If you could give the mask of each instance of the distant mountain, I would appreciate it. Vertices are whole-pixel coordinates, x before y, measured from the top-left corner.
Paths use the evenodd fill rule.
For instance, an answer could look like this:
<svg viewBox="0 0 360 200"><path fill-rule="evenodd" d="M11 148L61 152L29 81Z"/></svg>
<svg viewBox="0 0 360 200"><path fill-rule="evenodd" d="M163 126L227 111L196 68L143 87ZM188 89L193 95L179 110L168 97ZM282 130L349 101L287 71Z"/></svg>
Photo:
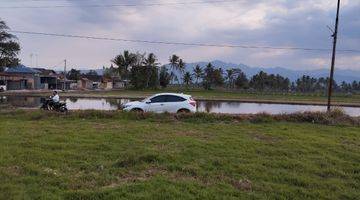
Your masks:
<svg viewBox="0 0 360 200"><path fill-rule="evenodd" d="M307 70L293 70L285 68L279 67L270 68L258 67L251 67L244 64L240 64L228 63L222 61L216 60L211 62L216 68L221 68L225 71L232 68L238 68L242 70L249 78L261 71L271 74L278 74L289 78L292 82L304 75L308 75L312 77L318 78L323 77L329 77L329 69ZM336 69L334 78L338 83L343 81L347 82L360 81L360 71L352 70ZM205 67L209 62L198 62L196 63L188 63L186 67L186 71L191 71L196 65L200 65L201 67Z"/></svg>
<svg viewBox="0 0 360 200"><path fill-rule="evenodd" d="M324 77L329 77L329 69L307 70L293 70L285 68L279 67L270 68L260 67L251 67L247 65L243 64L239 64L229 63L218 60L215 60L211 62L216 68L221 68L225 71L232 68L238 68L242 70L249 78L261 71L271 74L278 74L282 76L287 77L292 81L296 81L296 80L304 75L306 75L317 78ZM360 70L356 70L336 69L335 72L335 80L339 83L343 81L347 82L360 81ZM197 62L195 63L186 63L186 70L192 73L192 69L197 65L200 65L203 69L209 62ZM94 71L96 71L99 75L103 75L103 69L98 69ZM81 73L87 73L91 70L81 70Z"/></svg>
<svg viewBox="0 0 360 200"><path fill-rule="evenodd" d="M98 75L102 76L104 72L104 70L102 69L95 69L95 71L96 71ZM86 74L92 70L80 70L81 75L82 74ZM57 70L56 73L63 73L63 71Z"/></svg>

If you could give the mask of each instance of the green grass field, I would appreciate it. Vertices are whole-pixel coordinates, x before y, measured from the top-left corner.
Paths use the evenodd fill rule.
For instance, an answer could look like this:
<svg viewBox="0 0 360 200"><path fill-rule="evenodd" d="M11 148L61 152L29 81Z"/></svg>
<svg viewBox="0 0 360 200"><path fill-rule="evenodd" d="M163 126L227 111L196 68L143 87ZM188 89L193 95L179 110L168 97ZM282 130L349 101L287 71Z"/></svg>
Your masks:
<svg viewBox="0 0 360 200"><path fill-rule="evenodd" d="M38 112L17 111L0 114L0 199L357 199L360 195L360 127L347 125L331 126L308 123L272 122L224 120L198 120L194 117L186 120L167 115L138 116L133 114L117 113L84 112L61 116Z"/></svg>

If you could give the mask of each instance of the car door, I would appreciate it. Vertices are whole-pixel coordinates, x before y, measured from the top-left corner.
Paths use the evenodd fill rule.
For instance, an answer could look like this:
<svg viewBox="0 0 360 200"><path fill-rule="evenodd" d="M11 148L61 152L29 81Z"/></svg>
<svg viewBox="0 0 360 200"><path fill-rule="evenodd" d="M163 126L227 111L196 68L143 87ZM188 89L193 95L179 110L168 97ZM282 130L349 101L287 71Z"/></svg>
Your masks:
<svg viewBox="0 0 360 200"><path fill-rule="evenodd" d="M160 96L156 96L150 99L151 102L150 103L148 109L149 112L153 112L158 113L165 112L166 95L158 95Z"/></svg>
<svg viewBox="0 0 360 200"><path fill-rule="evenodd" d="M177 111L182 108L182 102L183 102L187 99L178 96L172 95L168 95L166 99L166 103L165 108L166 112L173 113L179 112Z"/></svg>

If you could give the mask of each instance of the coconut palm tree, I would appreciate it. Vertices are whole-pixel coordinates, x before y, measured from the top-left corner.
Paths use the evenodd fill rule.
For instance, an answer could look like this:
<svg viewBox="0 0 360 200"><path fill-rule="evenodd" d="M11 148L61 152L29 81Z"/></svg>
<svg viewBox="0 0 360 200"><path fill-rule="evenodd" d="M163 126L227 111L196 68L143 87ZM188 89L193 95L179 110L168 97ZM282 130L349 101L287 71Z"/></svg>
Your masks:
<svg viewBox="0 0 360 200"><path fill-rule="evenodd" d="M114 64L118 66L119 74L123 79L126 78L128 78L128 73L130 69L137 61L137 55L126 50L126 51L123 52L123 54L117 55L112 61Z"/></svg>
<svg viewBox="0 0 360 200"><path fill-rule="evenodd" d="M183 81L186 85L188 88L189 84L193 83L192 82L192 77L190 73L191 72L186 72L183 77Z"/></svg>
<svg viewBox="0 0 360 200"><path fill-rule="evenodd" d="M195 77L196 81L196 85L198 85L199 81L199 80L202 76L203 75L203 71L201 67L199 66L201 65L196 65L194 69L193 70L193 76Z"/></svg>
<svg viewBox="0 0 360 200"><path fill-rule="evenodd" d="M235 70L233 69L229 69L227 70L226 71L226 79L228 80L228 84L229 88L232 88L233 86L234 78L235 72L234 74Z"/></svg>
<svg viewBox="0 0 360 200"><path fill-rule="evenodd" d="M174 54L175 55L172 55L169 59L169 64L171 68L173 71L177 71L178 70L179 56L178 56Z"/></svg>
<svg viewBox="0 0 360 200"><path fill-rule="evenodd" d="M171 68L171 72L173 76L172 77L172 81L176 82L175 81L176 78L177 80L177 77L174 72L179 70L179 58L180 60L179 56L178 56L174 54L171 56L170 56L169 60L169 64Z"/></svg>
<svg viewBox="0 0 360 200"><path fill-rule="evenodd" d="M156 73L160 63L157 62L157 59L155 54L154 53L150 53L149 55L148 53L147 59L146 57L143 64L146 69L146 85L147 89L149 87L149 83L152 76L155 71Z"/></svg>
<svg viewBox="0 0 360 200"><path fill-rule="evenodd" d="M178 70L180 74L180 77L183 77L184 76L184 72L186 68L186 63L181 59L179 59L178 66Z"/></svg>

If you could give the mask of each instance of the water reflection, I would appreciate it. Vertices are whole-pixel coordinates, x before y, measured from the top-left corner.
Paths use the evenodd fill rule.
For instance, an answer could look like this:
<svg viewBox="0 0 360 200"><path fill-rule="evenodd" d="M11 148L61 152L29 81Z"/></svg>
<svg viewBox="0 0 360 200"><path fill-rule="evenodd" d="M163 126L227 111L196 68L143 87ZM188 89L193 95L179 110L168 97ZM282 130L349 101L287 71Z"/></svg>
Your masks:
<svg viewBox="0 0 360 200"><path fill-rule="evenodd" d="M68 100L73 103L76 103L78 100L78 98L69 98Z"/></svg>
<svg viewBox="0 0 360 200"><path fill-rule="evenodd" d="M271 114L289 113L309 111L326 111L326 107L324 106L299 105L279 104L269 104L247 103L234 102L216 101L198 101L197 106L199 112L216 113L239 114L252 114L264 112ZM126 103L130 101L130 99L100 99L78 98L69 98L65 99L69 110L117 110L121 108L121 105ZM39 108L45 99L46 98L32 97L17 97L9 96L7 97L0 97L0 104L4 107L8 106L24 108ZM348 114L352 116L360 116L360 108L346 107L341 108Z"/></svg>
<svg viewBox="0 0 360 200"><path fill-rule="evenodd" d="M67 102L68 109L73 110L116 110L120 109L122 104L129 102L131 100L125 99L89 99L81 98L83 99L78 99L75 101L70 99L66 99L66 104Z"/></svg>
<svg viewBox="0 0 360 200"><path fill-rule="evenodd" d="M197 104L199 112L218 113L229 114L252 114L261 113L265 112L271 114L284 114L284 113L288 114L297 112L314 111L319 111L326 112L326 106L301 105L279 104L254 103L227 102L219 101L214 102L212 101L201 101ZM360 108L350 107L340 107L344 112L351 116L360 116Z"/></svg>
<svg viewBox="0 0 360 200"><path fill-rule="evenodd" d="M202 112L206 112L210 113L211 112L215 109L220 109L221 107L221 103L217 101L204 101L202 102L198 101L197 103L198 111L200 108Z"/></svg>
<svg viewBox="0 0 360 200"><path fill-rule="evenodd" d="M9 96L7 97L0 97L0 104L9 105L14 107L31 108L40 106L43 103L42 98L34 97L19 97Z"/></svg>

